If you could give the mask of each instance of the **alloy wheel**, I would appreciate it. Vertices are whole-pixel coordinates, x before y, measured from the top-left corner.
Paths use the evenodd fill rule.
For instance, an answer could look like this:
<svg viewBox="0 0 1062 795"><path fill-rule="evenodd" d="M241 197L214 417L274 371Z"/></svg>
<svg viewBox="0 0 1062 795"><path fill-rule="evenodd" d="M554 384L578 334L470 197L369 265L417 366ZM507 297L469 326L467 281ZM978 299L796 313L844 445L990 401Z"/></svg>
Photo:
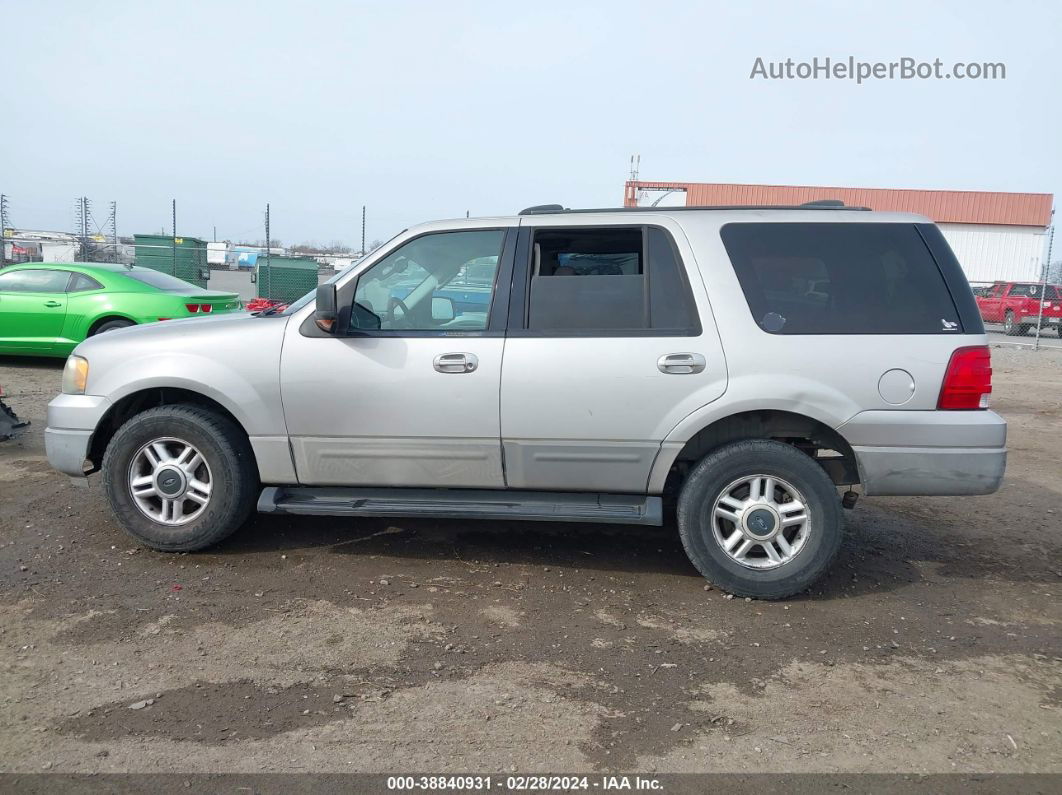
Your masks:
<svg viewBox="0 0 1062 795"><path fill-rule="evenodd" d="M154 521L166 525L183 525L196 519L209 504L212 487L210 468L201 452L187 441L170 436L153 440L142 446L133 457L128 474L129 489L134 502L141 512Z"/></svg>
<svg viewBox="0 0 1062 795"><path fill-rule="evenodd" d="M776 476L757 474L739 478L726 487L715 501L711 512L712 534L715 540L729 558L744 567L763 570L776 568L792 560L803 548L810 532L810 516L807 501L792 484Z"/></svg>

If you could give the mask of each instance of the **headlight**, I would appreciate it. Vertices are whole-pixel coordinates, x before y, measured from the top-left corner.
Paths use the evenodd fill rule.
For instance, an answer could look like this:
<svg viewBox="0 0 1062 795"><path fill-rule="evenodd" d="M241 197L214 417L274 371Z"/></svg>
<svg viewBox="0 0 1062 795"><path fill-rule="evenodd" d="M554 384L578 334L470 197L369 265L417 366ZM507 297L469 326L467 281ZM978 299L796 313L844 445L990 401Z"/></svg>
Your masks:
<svg viewBox="0 0 1062 795"><path fill-rule="evenodd" d="M88 360L81 356L71 355L67 359L62 378L62 393L67 394L85 394L89 367Z"/></svg>

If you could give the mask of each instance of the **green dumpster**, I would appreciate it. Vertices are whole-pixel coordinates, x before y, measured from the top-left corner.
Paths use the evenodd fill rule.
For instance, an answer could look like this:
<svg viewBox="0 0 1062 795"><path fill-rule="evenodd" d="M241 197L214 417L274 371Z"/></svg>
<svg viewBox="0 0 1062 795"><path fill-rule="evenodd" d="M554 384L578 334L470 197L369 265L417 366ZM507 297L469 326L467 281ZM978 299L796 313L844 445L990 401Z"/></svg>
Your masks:
<svg viewBox="0 0 1062 795"><path fill-rule="evenodd" d="M209 276L206 241L197 238L157 235L135 234L135 265L153 269L171 275L206 289Z"/></svg>
<svg viewBox="0 0 1062 795"><path fill-rule="evenodd" d="M259 255L257 259L256 274L257 297L289 303L316 289L318 282L318 264L314 259L271 255Z"/></svg>

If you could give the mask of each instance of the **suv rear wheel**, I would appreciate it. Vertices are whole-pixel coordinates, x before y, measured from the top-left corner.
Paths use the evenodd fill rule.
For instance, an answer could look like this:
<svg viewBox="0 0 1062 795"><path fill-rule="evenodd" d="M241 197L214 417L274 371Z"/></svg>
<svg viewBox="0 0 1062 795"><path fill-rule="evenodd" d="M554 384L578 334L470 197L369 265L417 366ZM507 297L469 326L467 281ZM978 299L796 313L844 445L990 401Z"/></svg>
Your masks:
<svg viewBox="0 0 1062 795"><path fill-rule="evenodd" d="M108 446L103 459L103 484L110 504L124 529L145 546L162 551L193 551L213 545L231 534L245 521L255 504L257 480L253 456L247 437L229 418L197 406L176 405L153 408L132 417L118 430Z"/></svg>
<svg viewBox="0 0 1062 795"><path fill-rule="evenodd" d="M677 509L679 533L684 547L695 567L712 583L734 595L768 599L784 598L807 589L829 567L840 546L842 534L841 510L836 488L823 469L806 454L789 445L771 440L749 440L728 444L707 455L692 472L680 492Z"/></svg>

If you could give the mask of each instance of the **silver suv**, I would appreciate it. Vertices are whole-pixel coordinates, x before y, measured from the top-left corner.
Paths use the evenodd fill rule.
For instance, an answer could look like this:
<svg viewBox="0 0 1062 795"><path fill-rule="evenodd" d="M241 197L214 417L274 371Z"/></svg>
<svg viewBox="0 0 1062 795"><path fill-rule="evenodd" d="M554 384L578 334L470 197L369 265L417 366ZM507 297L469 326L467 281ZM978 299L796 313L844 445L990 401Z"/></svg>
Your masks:
<svg viewBox="0 0 1062 795"><path fill-rule="evenodd" d="M52 466L79 479L100 469L108 500L124 529L152 549L188 551L213 545L237 529L252 511L335 516L413 516L663 524L673 501L678 534L694 566L710 581L734 594L777 599L806 589L830 564L842 540L841 506L852 507L859 495L983 495L998 489L1005 467L1005 421L987 408L992 378L987 340L968 282L939 230L924 217L843 207L833 202L797 207L568 210L552 205L530 208L517 216L437 222L412 228L282 312L171 321L96 336L80 344L67 363L62 394L48 408L47 450Z"/></svg>

